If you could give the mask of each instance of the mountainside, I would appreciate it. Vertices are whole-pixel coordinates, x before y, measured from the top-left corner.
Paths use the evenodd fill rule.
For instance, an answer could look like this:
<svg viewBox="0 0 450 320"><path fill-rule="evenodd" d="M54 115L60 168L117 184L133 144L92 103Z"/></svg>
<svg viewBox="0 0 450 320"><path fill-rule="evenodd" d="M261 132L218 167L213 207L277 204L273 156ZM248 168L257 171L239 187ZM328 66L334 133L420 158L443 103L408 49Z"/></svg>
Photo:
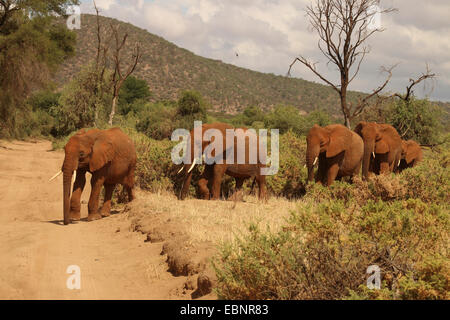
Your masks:
<svg viewBox="0 0 450 320"><path fill-rule="evenodd" d="M120 34L129 33L128 44L123 57L130 57L134 43L139 41L143 55L134 75L147 81L153 94L152 100L176 100L182 90L197 90L209 101L215 111L233 114L249 106L259 106L264 109L269 109L280 104L292 105L306 112L322 109L340 117L341 113L337 94L328 86L296 78L291 78L262 73L238 67L215 60L198 56L163 39L131 24L105 17L99 17L105 30L109 30L109 24L119 25ZM76 30L77 36L77 51L75 56L67 60L60 69L56 77L57 82L61 84L72 78L84 65L95 59L97 42L96 27L96 17L92 15L82 15L82 29ZM348 97L350 103L365 93L349 92ZM450 109L450 102L438 102L448 113ZM289 61L280 61L280 65L285 63L287 71ZM110 38L111 34L105 34L102 39Z"/></svg>
<svg viewBox="0 0 450 320"><path fill-rule="evenodd" d="M196 55L140 28L111 18L101 17L101 25L109 28L110 23L120 25L120 33L129 33L128 48L125 57L131 54L130 50L135 42L140 42L143 54L142 59L133 76L147 80L153 95L154 100L165 100L176 99L181 91L191 89L199 91L212 105L214 110L229 113L234 113L248 106L258 106L267 109L279 104L291 104L306 112L318 109L325 109L337 114L339 104L337 94L326 86L300 79L266 74L238 67L215 60L204 58ZM63 83L71 78L87 63L95 58L97 41L96 34L96 17L92 15L82 15L82 29L77 31L77 51L76 56L66 61L57 74L57 82ZM285 64L288 69L288 61L279 61ZM355 97L358 93L351 93L350 97ZM110 35L104 35L105 39Z"/></svg>

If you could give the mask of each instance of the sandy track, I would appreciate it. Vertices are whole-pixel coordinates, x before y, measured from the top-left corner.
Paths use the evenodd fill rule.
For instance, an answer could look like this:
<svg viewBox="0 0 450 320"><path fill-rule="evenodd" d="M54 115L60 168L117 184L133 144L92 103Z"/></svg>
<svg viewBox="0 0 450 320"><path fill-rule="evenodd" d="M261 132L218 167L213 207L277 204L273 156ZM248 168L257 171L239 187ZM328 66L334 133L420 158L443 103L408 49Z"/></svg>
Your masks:
<svg viewBox="0 0 450 320"><path fill-rule="evenodd" d="M62 225L62 176L58 177L54 182L48 182L49 178L60 169L64 156L63 152L50 152L51 143L46 141L28 142L10 142L0 141L0 299L173 299L188 298L181 293L185 278L180 276L176 278L167 272L164 257L160 255L162 245L156 244L144 243L145 236L129 231L129 222L125 214L115 214L110 217L90 223L83 221L67 226ZM78 265L81 269L81 290L68 290L65 284L69 276L65 271L69 265ZM86 204L90 191L88 181L82 199ZM87 217L87 204L82 206L82 218Z"/></svg>

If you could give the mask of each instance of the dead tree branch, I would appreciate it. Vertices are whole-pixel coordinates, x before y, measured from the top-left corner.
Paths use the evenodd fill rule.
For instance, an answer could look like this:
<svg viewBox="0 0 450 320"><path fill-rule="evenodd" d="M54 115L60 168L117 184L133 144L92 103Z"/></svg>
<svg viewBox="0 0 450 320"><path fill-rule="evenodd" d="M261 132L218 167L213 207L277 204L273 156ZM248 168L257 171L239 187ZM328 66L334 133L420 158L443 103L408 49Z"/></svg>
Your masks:
<svg viewBox="0 0 450 320"><path fill-rule="evenodd" d="M376 33L384 31L380 26L373 26L372 21L379 15L397 11L393 8L380 9L380 0L316 0L306 8L306 15L309 19L311 29L319 36L318 48L327 60L327 64L332 63L338 68L340 75L340 84L335 84L315 68L318 63L313 63L303 56L296 57L289 67L288 76L296 62L303 64L319 78L337 92L340 98L341 109L344 116L346 126L350 127L351 120L362 112L371 98L379 94L387 85L392 77L392 71L393 67L385 70L388 74L386 81L380 86L354 106L347 102L347 90L349 86L359 73L362 63L371 49L366 43L369 38Z"/></svg>

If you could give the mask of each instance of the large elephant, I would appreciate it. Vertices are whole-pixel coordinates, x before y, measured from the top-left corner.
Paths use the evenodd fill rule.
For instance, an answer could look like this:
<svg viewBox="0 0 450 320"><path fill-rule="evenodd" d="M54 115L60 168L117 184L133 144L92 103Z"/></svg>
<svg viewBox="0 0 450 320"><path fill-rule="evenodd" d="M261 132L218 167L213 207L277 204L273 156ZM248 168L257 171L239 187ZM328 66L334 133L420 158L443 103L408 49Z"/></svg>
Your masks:
<svg viewBox="0 0 450 320"><path fill-rule="evenodd" d="M205 149L213 142L203 138L204 133L210 129L216 129L221 132L223 140L222 142L223 150L211 155L217 159L221 159L223 163L206 164L198 183L198 192L201 198L206 200L211 199L216 200L220 198L222 178L226 174L236 179L236 190L241 189L245 180L254 177L259 187L259 198L263 199L266 198L266 187L265 176L261 174L261 168L265 167L259 159L259 149L257 149L257 164L250 164L249 158L249 154L252 150L249 146L249 138L245 138L245 159L244 163L238 164L237 157L238 157L237 146L239 136L243 137L247 132L248 129L244 128L240 132L237 128L237 133L234 139L233 146L227 145L226 136L226 129L235 130L232 126L222 123L214 123L212 124L206 124L202 126L202 140L201 151L204 156ZM191 159L191 164L185 164L181 171L185 170L185 176L180 194L179 199L183 200L187 195L192 177L192 172L196 164L194 160L194 130L190 131ZM227 161L227 155L231 148L235 149L233 161ZM260 141L255 137L258 145Z"/></svg>
<svg viewBox="0 0 450 320"><path fill-rule="evenodd" d="M407 140L409 141L402 140L402 149L401 160L396 172L400 172L407 168L411 168L417 165L423 158L423 154L422 150L420 146L416 141L412 140Z"/></svg>
<svg viewBox="0 0 450 320"><path fill-rule="evenodd" d="M401 157L402 147L401 138L396 129L390 125L386 124L380 124L373 122L360 122L356 127L354 131L360 135L364 142L364 154L362 166L362 174L364 179L367 179L370 171L376 174L382 174L390 172L395 172Z"/></svg>
<svg viewBox="0 0 450 320"><path fill-rule="evenodd" d="M328 186L332 184L337 179L347 176L352 177L359 174L364 151L364 145L360 136L343 125L336 124L323 127L315 125L310 130L307 137L307 142L306 163L308 171L308 181L313 181L314 177L314 167L318 161L318 169L315 181Z"/></svg>
<svg viewBox="0 0 450 320"><path fill-rule="evenodd" d="M80 220L80 199L86 180L85 176L87 171L92 174L91 183L92 188L88 204L88 222L99 219L110 214L112 195L116 184L123 184L128 194L129 201L133 200L134 175L136 164L136 154L134 144L131 139L118 128L113 128L105 130L92 129L88 131L83 129L70 138L64 148L65 152L65 158L62 167L63 179L64 225L68 224L72 221ZM105 186L105 192L104 203L99 214L99 196L103 186ZM70 190L72 177L75 170L76 176L71 197Z"/></svg>

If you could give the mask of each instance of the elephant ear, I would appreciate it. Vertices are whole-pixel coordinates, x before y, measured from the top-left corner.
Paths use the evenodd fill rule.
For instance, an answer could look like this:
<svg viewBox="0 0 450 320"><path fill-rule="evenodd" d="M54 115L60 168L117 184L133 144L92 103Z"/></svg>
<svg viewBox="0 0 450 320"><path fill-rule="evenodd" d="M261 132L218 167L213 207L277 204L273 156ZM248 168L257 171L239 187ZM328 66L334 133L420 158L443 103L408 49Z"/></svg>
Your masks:
<svg viewBox="0 0 450 320"><path fill-rule="evenodd" d="M410 164L418 155L417 156L417 152L414 151L414 147L412 146L408 146L406 150L406 155L405 159L407 164Z"/></svg>
<svg viewBox="0 0 450 320"><path fill-rule="evenodd" d="M95 142L93 146L93 149L90 162L90 171L93 172L98 170L104 166L113 159L114 153L114 149L112 143L104 139L100 139Z"/></svg>
<svg viewBox="0 0 450 320"><path fill-rule="evenodd" d="M337 130L331 131L329 145L326 152L326 157L329 158L337 156L339 154L347 149L350 143L351 139L351 133L349 130L345 129L341 129Z"/></svg>

